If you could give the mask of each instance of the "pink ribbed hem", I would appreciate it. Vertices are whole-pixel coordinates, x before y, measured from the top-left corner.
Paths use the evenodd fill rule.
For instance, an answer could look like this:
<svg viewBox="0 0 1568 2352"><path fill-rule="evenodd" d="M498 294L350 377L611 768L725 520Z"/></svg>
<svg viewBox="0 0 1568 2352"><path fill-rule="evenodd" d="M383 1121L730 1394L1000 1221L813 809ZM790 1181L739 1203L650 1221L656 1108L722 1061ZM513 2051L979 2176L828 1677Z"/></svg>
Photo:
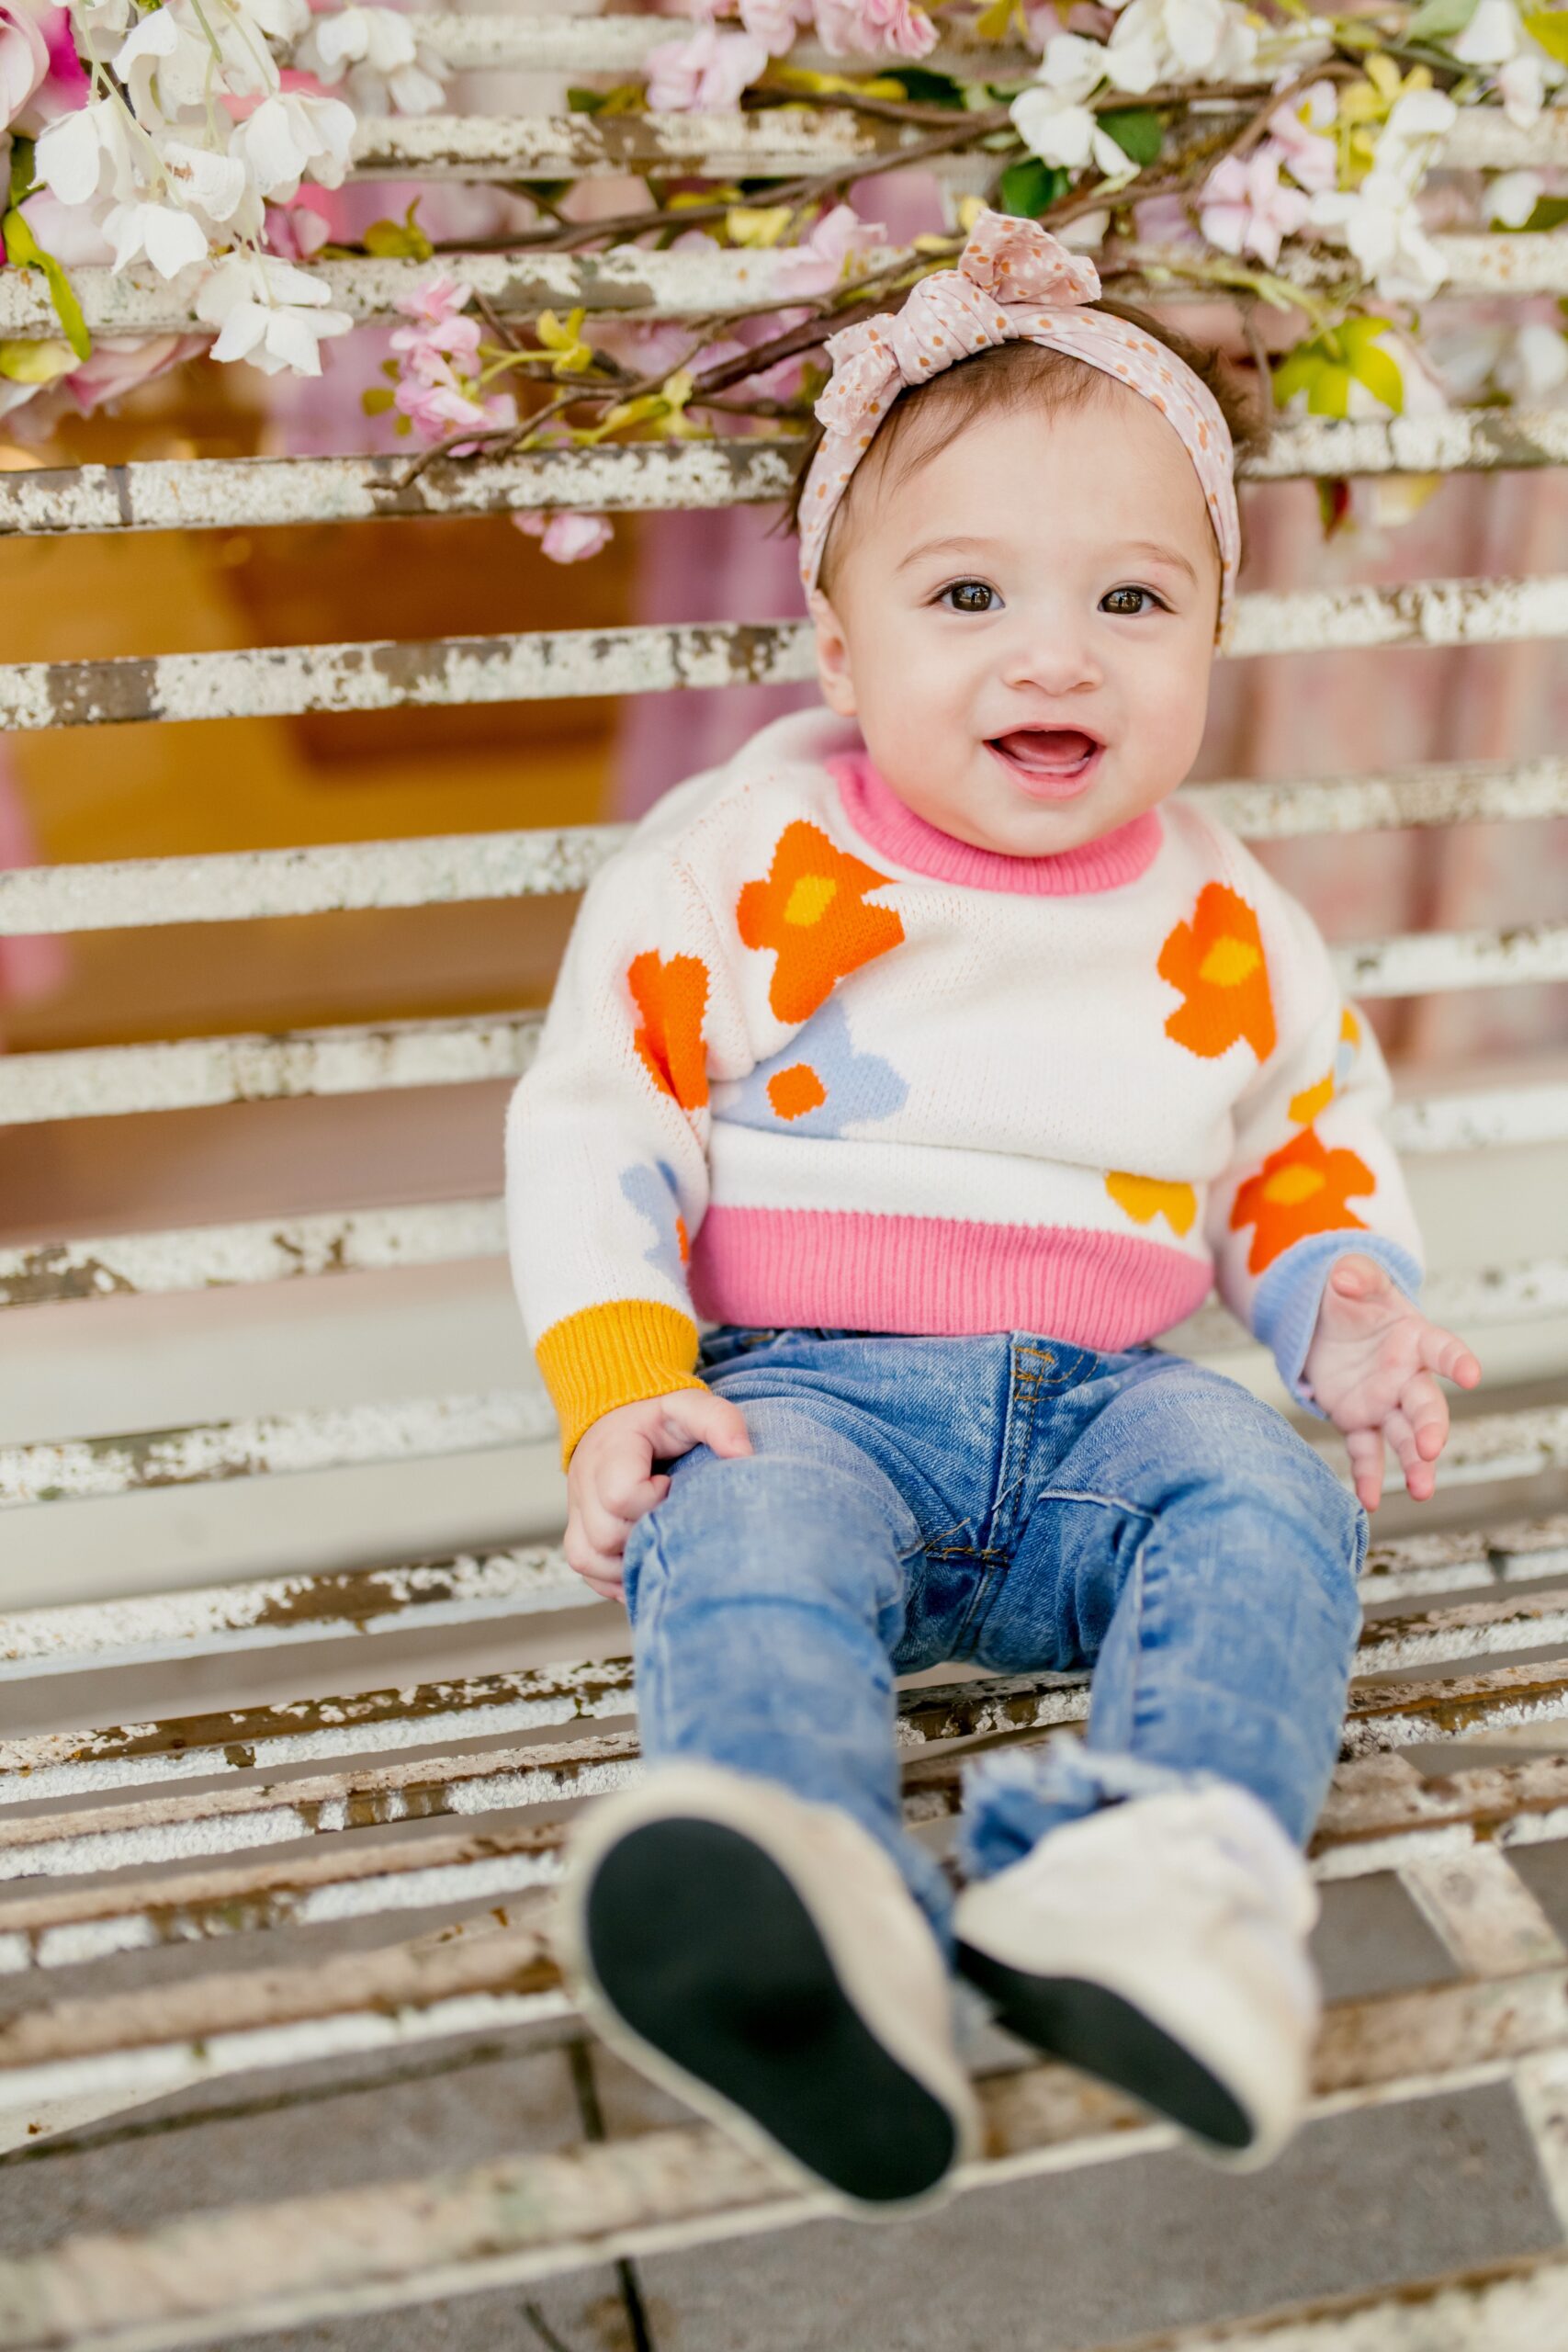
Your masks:
<svg viewBox="0 0 1568 2352"><path fill-rule="evenodd" d="M1136 881L1153 862L1164 835L1161 820L1152 808L1095 841L1049 855L1014 856L964 842L934 827L899 799L863 751L829 758L826 764L838 784L844 814L862 839L886 857L918 873L969 888L1021 895L1066 895L1101 891Z"/></svg>
<svg viewBox="0 0 1568 2352"><path fill-rule="evenodd" d="M1212 1284L1209 1266L1179 1251L1143 1238L1081 1229L824 1210L713 1207L703 1219L689 1268L694 1303L705 1319L766 1328L826 1327L942 1336L1025 1329L1084 1347L1113 1351L1135 1345L1177 1324L1201 1303Z"/></svg>

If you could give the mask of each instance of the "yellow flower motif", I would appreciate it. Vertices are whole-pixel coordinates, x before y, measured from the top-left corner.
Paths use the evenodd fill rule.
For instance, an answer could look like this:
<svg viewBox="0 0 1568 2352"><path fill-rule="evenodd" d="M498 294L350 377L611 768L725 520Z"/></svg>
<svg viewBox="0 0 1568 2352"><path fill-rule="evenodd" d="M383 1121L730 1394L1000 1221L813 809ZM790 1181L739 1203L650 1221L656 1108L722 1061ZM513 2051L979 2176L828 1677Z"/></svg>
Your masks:
<svg viewBox="0 0 1568 2352"><path fill-rule="evenodd" d="M536 329L540 345L553 355L549 372L558 379L586 372L592 365L594 354L581 334L586 311L581 307L571 311L563 322L553 311L546 310L538 315Z"/></svg>
<svg viewBox="0 0 1568 2352"><path fill-rule="evenodd" d="M764 249L776 245L788 228L793 216L793 209L787 205L761 208L735 205L726 214L725 227L730 244L743 248Z"/></svg>
<svg viewBox="0 0 1568 2352"><path fill-rule="evenodd" d="M1372 166L1377 132L1400 97L1432 87L1432 74L1426 66L1417 65L1403 77L1393 59L1380 51L1372 51L1365 61L1366 78L1350 84L1340 91L1334 131L1339 149L1340 179L1343 186L1355 187Z"/></svg>
<svg viewBox="0 0 1568 2352"><path fill-rule="evenodd" d="M1159 1180L1123 1171L1110 1171L1105 1179L1107 1192L1134 1221L1148 1225L1158 1216L1163 1216L1174 1234L1183 1237L1193 1226L1197 1213L1196 1191L1190 1183Z"/></svg>
<svg viewBox="0 0 1568 2352"><path fill-rule="evenodd" d="M1332 1069L1314 1084L1297 1092L1289 1103L1289 1116L1293 1124L1303 1126L1310 1125L1333 1099L1335 1088Z"/></svg>

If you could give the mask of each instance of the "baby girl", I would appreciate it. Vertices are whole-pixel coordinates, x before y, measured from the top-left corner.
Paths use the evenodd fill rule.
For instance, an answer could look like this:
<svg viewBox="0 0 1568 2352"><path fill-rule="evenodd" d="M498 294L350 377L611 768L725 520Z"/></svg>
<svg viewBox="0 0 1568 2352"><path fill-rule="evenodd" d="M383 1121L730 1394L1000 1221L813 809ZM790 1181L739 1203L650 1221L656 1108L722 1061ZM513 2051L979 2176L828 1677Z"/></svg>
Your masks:
<svg viewBox="0 0 1568 2352"><path fill-rule="evenodd" d="M1417 1306L1419 1237L1381 1123L1387 1076L1309 918L1198 802L1173 797L1195 759L1239 558L1232 441L1212 361L1100 303L1097 272L1034 224L982 214L956 268L925 277L900 311L841 331L797 516L826 710L790 717L664 798L591 885L508 1132L513 1263L525 1321L564 1430L571 1566L631 1611L645 1777L589 1815L565 1894L567 1953L589 2016L644 2071L854 2211L897 2210L931 2194L976 2144L976 2106L953 2041L953 1969L1013 2034L1125 2089L1222 2157L1257 2163L1279 2149L1302 2110L1318 2003L1305 1943L1316 1906L1301 1852L1328 1787L1358 1630L1357 1580L1390 1446L1412 1497L1430 1497L1449 1418L1436 1374L1472 1387L1476 1359ZM1004 1673L1094 1669L1087 1734L989 1756L966 1782L960 1894L901 1818L894 1679L950 1660ZM1354 1495L1280 1415L1235 1383L1152 1344L1212 1288L1273 1352L1288 1391L1345 1433Z"/></svg>

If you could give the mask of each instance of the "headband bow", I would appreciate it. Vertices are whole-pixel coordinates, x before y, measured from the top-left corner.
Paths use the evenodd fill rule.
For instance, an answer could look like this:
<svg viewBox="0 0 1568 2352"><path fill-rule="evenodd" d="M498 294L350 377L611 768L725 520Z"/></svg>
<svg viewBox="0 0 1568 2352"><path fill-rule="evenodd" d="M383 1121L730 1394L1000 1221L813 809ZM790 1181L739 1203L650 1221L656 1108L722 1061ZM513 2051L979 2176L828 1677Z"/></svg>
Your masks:
<svg viewBox="0 0 1568 2352"><path fill-rule="evenodd" d="M1239 555L1239 529L1228 427L1212 393L1176 354L1132 322L1088 308L1100 294L1100 276L1090 259L1072 253L1038 223L987 211L978 216L955 268L931 274L916 284L900 311L858 322L827 340L833 372L815 409L826 431L808 474L800 516L800 571L808 593L815 588L830 523L855 468L898 394L980 350L1030 339L1096 368L1153 401L1179 435L1203 490L1222 561L1220 627L1228 619Z"/></svg>

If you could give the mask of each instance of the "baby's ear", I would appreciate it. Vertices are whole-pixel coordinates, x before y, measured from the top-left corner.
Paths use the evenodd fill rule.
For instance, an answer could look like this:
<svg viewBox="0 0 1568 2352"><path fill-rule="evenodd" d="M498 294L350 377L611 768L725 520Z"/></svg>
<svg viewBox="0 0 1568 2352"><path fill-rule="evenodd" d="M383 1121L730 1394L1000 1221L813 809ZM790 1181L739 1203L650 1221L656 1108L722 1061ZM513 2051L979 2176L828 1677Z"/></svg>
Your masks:
<svg viewBox="0 0 1568 2352"><path fill-rule="evenodd" d="M809 593L808 605L816 637L818 674L824 700L837 716L854 717L857 709L847 637L829 598L819 588Z"/></svg>

